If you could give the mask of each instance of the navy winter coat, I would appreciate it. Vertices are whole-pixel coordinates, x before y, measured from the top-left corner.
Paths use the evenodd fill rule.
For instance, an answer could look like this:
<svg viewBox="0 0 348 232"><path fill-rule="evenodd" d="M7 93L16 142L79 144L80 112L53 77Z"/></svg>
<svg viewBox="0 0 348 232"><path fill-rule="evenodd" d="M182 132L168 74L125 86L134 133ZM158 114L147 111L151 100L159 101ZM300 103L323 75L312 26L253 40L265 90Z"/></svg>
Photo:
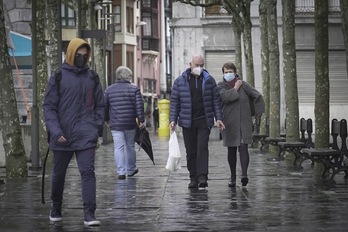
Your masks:
<svg viewBox="0 0 348 232"><path fill-rule="evenodd" d="M192 123L192 107L191 94L190 90L189 81L191 71L190 67L183 72L183 74L176 79L173 86L170 101L170 122L174 121L176 124L178 121L178 125L185 128L190 128ZM220 97L216 83L214 78L205 70L203 70L202 75L203 79L202 84L202 89L205 117L207 122L208 128L212 128L214 124L214 116L216 120L222 120L222 115Z"/></svg>
<svg viewBox="0 0 348 232"><path fill-rule="evenodd" d="M58 82L55 73L50 77L47 87L43 104L43 111L45 119L46 127L50 135L50 150L72 151L83 150L96 147L98 139L98 126L103 123L104 115L104 103L102 87L99 82L94 77L94 73L91 72L87 64L80 68L75 66L75 57L79 48L86 47L88 51L86 61L90 58L91 53L91 49L88 43L80 38L76 38L71 40L67 48L66 59L63 64L61 70L61 78ZM66 142L57 142L61 136L65 136Z"/></svg>
<svg viewBox="0 0 348 232"><path fill-rule="evenodd" d="M104 97L106 106L105 111L105 121L109 121L110 130L121 131L135 129L136 127L136 118L138 118L139 122L144 122L144 104L142 96L138 87L132 84L126 80L118 80L117 82L110 86L105 90Z"/></svg>
<svg viewBox="0 0 348 232"><path fill-rule="evenodd" d="M88 149L96 146L98 139L98 125L103 124L104 112L103 92L100 83L95 81L93 74L87 66L81 69L64 62L61 69L61 79L58 83L56 80L56 74L52 75L49 80L43 105L43 110L47 129L50 134L50 150L72 151ZM62 134L68 140L64 143L58 143L57 141Z"/></svg>

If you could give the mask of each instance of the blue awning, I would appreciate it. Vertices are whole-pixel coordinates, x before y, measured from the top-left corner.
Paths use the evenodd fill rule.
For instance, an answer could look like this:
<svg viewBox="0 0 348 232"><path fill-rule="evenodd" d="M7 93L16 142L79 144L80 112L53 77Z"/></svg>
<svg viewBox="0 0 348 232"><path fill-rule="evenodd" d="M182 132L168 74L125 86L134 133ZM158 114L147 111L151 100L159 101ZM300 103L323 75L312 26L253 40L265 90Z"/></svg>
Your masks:
<svg viewBox="0 0 348 232"><path fill-rule="evenodd" d="M12 31L6 34L11 36L7 37L9 49L10 61L12 68L16 68L14 60L15 61L16 61L18 68L23 69L31 69L32 67L32 44L31 37L26 36Z"/></svg>
<svg viewBox="0 0 348 232"><path fill-rule="evenodd" d="M9 52L10 56L12 56L12 52L11 49L13 49L15 58L16 57L20 57L31 56L32 50L32 45L31 38L27 36L11 31L10 33L9 44Z"/></svg>

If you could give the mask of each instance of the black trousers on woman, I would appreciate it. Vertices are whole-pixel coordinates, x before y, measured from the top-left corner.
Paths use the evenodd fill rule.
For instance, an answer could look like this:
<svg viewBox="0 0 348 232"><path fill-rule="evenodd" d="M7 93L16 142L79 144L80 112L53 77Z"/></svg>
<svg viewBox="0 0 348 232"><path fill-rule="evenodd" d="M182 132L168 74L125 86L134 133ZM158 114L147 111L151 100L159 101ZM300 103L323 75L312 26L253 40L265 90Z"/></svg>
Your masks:
<svg viewBox="0 0 348 232"><path fill-rule="evenodd" d="M238 148L240 159L240 163L242 171L242 178L245 177L247 177L247 173L249 164L249 159L248 144L241 144ZM236 152L237 154L237 147L228 147L228 162L230 167L231 175L231 179L234 179L235 181L236 175L236 171L237 157Z"/></svg>

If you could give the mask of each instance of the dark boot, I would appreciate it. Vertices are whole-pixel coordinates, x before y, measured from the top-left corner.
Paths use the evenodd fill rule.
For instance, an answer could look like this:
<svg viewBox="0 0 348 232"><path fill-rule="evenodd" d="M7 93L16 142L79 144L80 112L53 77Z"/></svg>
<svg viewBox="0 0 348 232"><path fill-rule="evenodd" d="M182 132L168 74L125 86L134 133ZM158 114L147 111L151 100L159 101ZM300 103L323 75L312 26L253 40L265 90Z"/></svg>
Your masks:
<svg viewBox="0 0 348 232"><path fill-rule="evenodd" d="M61 210L62 202L55 202L51 203L51 208L49 218L51 222L57 222L62 221L62 214Z"/></svg>
<svg viewBox="0 0 348 232"><path fill-rule="evenodd" d="M243 177L242 176L241 181L243 187L247 186L248 182L248 177Z"/></svg>

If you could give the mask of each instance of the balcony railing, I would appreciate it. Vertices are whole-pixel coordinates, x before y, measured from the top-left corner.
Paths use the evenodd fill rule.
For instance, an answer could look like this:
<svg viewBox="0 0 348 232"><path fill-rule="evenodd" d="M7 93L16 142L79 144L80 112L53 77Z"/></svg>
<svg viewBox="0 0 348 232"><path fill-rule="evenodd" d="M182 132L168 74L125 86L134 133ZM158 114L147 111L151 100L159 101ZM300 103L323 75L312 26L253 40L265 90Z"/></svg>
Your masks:
<svg viewBox="0 0 348 232"><path fill-rule="evenodd" d="M295 5L296 5L295 12L299 14L313 14L315 11L315 0L296 0ZM332 13L339 13L340 11L340 0L328 0L329 8L329 12Z"/></svg>
<svg viewBox="0 0 348 232"><path fill-rule="evenodd" d="M203 10L205 10L205 16L224 16L228 15L228 13L222 6L216 5L214 6L207 7Z"/></svg>
<svg viewBox="0 0 348 232"><path fill-rule="evenodd" d="M158 53L159 49L159 39L153 38L149 38L143 37L142 40L142 50L148 50L157 51Z"/></svg>

